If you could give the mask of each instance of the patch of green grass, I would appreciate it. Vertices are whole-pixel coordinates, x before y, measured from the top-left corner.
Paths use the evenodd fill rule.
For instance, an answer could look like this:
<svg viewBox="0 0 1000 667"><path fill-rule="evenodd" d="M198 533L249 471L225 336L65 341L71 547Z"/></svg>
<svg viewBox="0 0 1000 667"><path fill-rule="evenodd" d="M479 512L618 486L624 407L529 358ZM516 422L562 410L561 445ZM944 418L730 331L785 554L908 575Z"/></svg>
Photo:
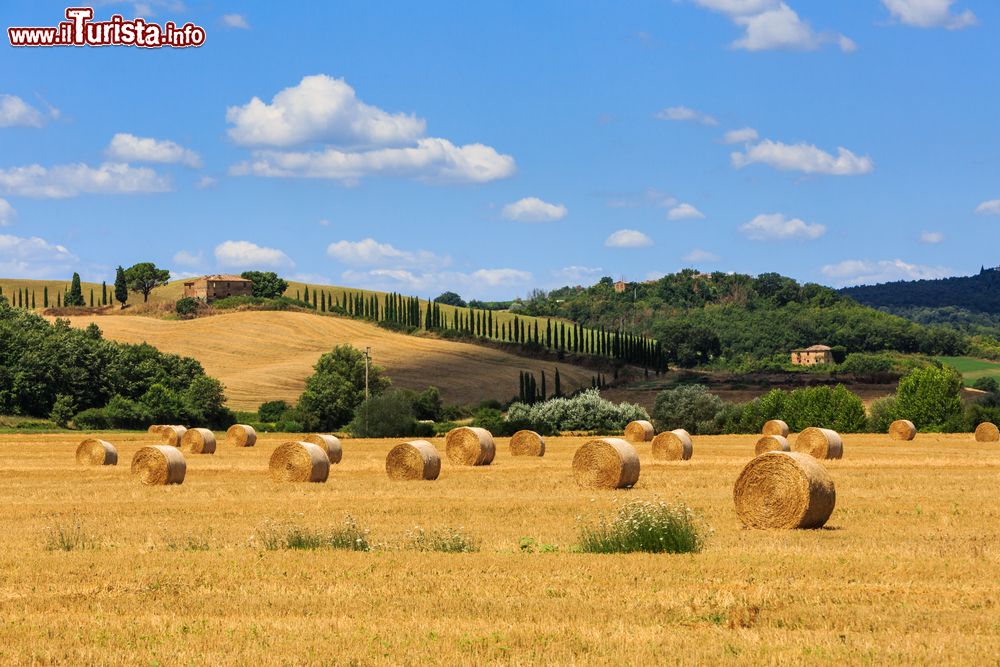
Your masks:
<svg viewBox="0 0 1000 667"><path fill-rule="evenodd" d="M705 537L709 530L693 510L681 503L673 504L657 501L632 501L622 507L613 516L602 518L596 526L582 528L580 550L587 553L626 553L639 552L662 553L687 553L698 552L703 548Z"/></svg>
<svg viewBox="0 0 1000 667"><path fill-rule="evenodd" d="M369 551L371 547L367 531L361 528L353 518L348 515L343 526L324 531L316 530L298 526L266 524L260 528L251 540L251 544L258 543L266 549L271 551L284 549L301 550L329 549L359 551Z"/></svg>
<svg viewBox="0 0 1000 667"><path fill-rule="evenodd" d="M992 377L1000 381L1000 363L971 357L956 357L940 356L935 359L943 364L953 367L961 374L966 385L971 386L978 379L984 377Z"/></svg>
<svg viewBox="0 0 1000 667"><path fill-rule="evenodd" d="M419 551L429 551L449 553L469 553L479 551L478 541L464 533L461 529L443 528L432 531L426 531L419 527L407 533L407 548Z"/></svg>
<svg viewBox="0 0 1000 667"><path fill-rule="evenodd" d="M90 535L79 520L75 520L68 525L56 523L50 527L46 534L44 546L47 551L68 551L91 549L97 548L98 541Z"/></svg>

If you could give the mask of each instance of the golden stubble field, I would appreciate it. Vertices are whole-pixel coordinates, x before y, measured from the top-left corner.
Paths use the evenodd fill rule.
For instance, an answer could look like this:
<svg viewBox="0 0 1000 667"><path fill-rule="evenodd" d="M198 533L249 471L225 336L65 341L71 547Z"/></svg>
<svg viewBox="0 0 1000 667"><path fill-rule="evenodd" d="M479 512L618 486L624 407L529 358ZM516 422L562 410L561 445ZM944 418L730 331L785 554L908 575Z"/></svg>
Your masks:
<svg viewBox="0 0 1000 667"><path fill-rule="evenodd" d="M119 450L120 466L100 469L76 466L73 455L79 436L61 435L0 435L0 554L0 664L254 665L259 664L706 664L847 663L956 664L994 663L1000 650L1000 551L997 488L1000 477L1000 445L975 443L969 435L919 435L914 443L893 443L885 436L845 435L845 459L826 463L837 484L838 506L824 531L750 532L739 528L732 506L732 484L751 452L755 436L697 437L692 461L654 464L641 444L642 476L631 491L595 492L576 488L569 468L574 449L584 438L551 438L544 459L511 458L501 438L495 463L487 468L457 468L446 462L436 482L393 483L384 474L384 456L396 441L344 440L344 459L325 484L278 485L265 474L269 454L287 437L263 436L252 450L221 446L215 455L188 455L188 476L181 487L142 487L128 474L131 455L149 439L145 434L108 434ZM702 553L691 555L591 555L571 552L581 524L627 500L685 500L715 529ZM341 526L348 513L371 532L374 552L265 550L256 537L263 526L277 524L319 529ZM406 532L416 528L459 528L481 541L478 553L446 554L405 550ZM78 526L91 544L85 550L48 550L53 529ZM560 548L557 553L523 553L518 544L524 536Z"/></svg>

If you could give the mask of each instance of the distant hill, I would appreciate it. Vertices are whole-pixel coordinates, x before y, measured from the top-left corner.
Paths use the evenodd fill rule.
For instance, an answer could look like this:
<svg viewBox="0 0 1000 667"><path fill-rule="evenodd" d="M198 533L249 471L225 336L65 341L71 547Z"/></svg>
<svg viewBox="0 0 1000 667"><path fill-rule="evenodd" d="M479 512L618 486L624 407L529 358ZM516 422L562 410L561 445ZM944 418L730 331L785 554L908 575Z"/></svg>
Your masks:
<svg viewBox="0 0 1000 667"><path fill-rule="evenodd" d="M864 305L890 310L920 308L954 308L979 313L1000 314L1000 269L982 269L977 275L931 280L902 281L845 288L839 291Z"/></svg>

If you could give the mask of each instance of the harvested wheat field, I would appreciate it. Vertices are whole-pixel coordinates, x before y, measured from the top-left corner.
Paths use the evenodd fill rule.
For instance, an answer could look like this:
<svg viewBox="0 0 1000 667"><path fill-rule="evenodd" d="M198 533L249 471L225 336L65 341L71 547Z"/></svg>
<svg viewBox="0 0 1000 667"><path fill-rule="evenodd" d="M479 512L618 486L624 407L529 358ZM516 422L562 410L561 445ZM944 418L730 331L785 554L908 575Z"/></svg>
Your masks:
<svg viewBox="0 0 1000 667"><path fill-rule="evenodd" d="M447 403L477 403L486 399L506 400L517 394L519 371L560 370L564 388L570 390L591 384L591 371L568 364L528 359L484 346L395 333L367 322L295 312L256 311L230 313L191 320L166 320L136 316L76 316L68 318L73 326L84 327L95 322L109 339L130 343L147 342L164 352L190 356L200 361L208 374L224 382L230 408L254 411L261 403L271 400L297 401L318 358L340 344L349 343L359 348L372 347L374 363L385 367L395 386L420 390L435 383Z"/></svg>
<svg viewBox="0 0 1000 667"><path fill-rule="evenodd" d="M990 662L1000 651L996 601L1000 596L1000 449L967 436L918 434L914 442L892 441L888 435L844 435L845 459L820 462L836 483L836 508L823 530L742 530L733 505L733 487L759 435L698 437L698 456L681 464L653 462L648 444L638 445L642 472L634 490L582 490L573 479L572 456L587 437L546 438L545 457L510 457L508 438L497 438L497 457L489 467L454 466L444 455L436 482L397 483L386 476L386 455L399 441L344 440L342 459L323 484L288 484L271 481L267 462L277 446L302 434L261 434L255 448L219 447L213 456L188 456L186 475L181 485L145 486L131 475L127 462L152 439L146 434L96 433L118 449L118 466L79 466L74 455L83 434L0 435L0 505L2 512L0 664L533 664L728 664L823 663L972 664ZM689 555L599 555L574 552L581 523L590 523L623 501L679 498L698 511L713 530L702 552ZM284 548L293 535L343 527L347 515L368 532L369 552ZM412 549L416 529L459 532L479 544L477 553L445 553ZM443 454L443 438L431 442Z"/></svg>

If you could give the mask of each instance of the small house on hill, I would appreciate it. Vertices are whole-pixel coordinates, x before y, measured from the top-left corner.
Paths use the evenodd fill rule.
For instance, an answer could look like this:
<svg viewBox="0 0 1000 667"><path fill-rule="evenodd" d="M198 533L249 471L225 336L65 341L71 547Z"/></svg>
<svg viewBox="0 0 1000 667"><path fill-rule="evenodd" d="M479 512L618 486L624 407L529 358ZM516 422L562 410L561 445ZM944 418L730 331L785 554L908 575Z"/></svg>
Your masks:
<svg viewBox="0 0 1000 667"><path fill-rule="evenodd" d="M184 282L184 296L201 300L207 303L220 299L233 296L252 296L253 282L238 275L211 275Z"/></svg>
<svg viewBox="0 0 1000 667"><path fill-rule="evenodd" d="M829 346L823 345L814 345L804 349L793 350L791 353L791 364L796 365L810 366L821 364L833 364L834 360L832 350Z"/></svg>
<svg viewBox="0 0 1000 667"><path fill-rule="evenodd" d="M615 292L621 294L626 290L626 284L624 280L620 280L615 283L613 287Z"/></svg>

